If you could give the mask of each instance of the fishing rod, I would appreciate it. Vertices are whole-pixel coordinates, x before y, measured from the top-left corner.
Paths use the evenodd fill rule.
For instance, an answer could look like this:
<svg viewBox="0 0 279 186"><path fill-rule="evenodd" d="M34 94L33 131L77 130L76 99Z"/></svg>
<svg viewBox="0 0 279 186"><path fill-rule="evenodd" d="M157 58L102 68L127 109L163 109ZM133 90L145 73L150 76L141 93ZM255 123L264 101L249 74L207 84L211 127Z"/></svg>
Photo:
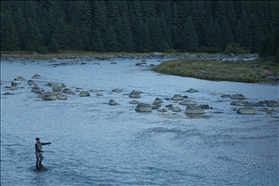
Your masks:
<svg viewBox="0 0 279 186"><path fill-rule="evenodd" d="M64 136L58 139L53 140L51 143L59 141L68 137L72 135L73 134L69 134L69 135Z"/></svg>

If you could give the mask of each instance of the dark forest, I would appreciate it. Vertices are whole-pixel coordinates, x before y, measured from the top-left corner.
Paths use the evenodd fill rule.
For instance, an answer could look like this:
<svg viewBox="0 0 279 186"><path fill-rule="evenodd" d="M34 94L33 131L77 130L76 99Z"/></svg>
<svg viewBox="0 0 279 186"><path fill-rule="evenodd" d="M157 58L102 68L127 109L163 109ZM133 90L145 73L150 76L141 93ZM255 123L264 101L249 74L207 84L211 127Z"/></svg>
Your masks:
<svg viewBox="0 0 279 186"><path fill-rule="evenodd" d="M1 51L35 51L39 53L56 52L60 50L80 50L100 52L204 52L212 53L223 52L229 47L237 47L243 49L239 52L254 53L259 53L261 57L275 56L278 52L279 44L279 1L173 1L139 1L108 1L104 0L92 1L60 1L36 0L34 1L1 1Z"/></svg>

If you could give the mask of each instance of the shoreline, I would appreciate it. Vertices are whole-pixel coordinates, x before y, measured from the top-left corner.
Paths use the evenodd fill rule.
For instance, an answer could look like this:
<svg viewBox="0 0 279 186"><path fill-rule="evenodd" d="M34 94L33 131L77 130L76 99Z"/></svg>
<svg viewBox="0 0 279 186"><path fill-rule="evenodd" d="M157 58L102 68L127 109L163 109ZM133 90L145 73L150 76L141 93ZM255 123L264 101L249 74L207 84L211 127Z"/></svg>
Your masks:
<svg viewBox="0 0 279 186"><path fill-rule="evenodd" d="M153 70L158 73L187 77L216 81L226 81L250 83L266 83L279 84L279 65L271 61L259 59L257 54L248 54L236 55L232 54L228 55L219 53L215 54L199 53L164 53L160 52L146 53L107 52L105 53L100 53L84 51L62 51L58 53L39 54L35 52L30 52L18 51L16 52L1 52L1 60L7 60L11 63L15 60L19 60L23 61L28 60L34 61L43 60L50 60L54 61L64 59L76 59L88 61L95 60L111 60L114 58L133 59L137 60L144 59L155 59L162 60L162 63L154 67Z"/></svg>

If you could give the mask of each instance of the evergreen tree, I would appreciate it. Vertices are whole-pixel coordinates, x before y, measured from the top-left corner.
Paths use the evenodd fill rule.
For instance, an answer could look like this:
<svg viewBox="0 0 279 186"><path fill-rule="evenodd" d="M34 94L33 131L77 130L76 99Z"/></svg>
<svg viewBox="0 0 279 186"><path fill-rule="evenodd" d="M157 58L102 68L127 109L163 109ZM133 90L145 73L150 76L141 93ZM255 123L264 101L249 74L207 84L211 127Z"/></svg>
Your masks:
<svg viewBox="0 0 279 186"><path fill-rule="evenodd" d="M6 10L3 14L1 11L1 51L6 51L17 50L19 45L19 41L18 34L16 30L12 19L8 10Z"/></svg>
<svg viewBox="0 0 279 186"><path fill-rule="evenodd" d="M187 21L184 25L183 31L181 39L181 45L180 47L182 51L195 52L199 51L198 50L198 43L199 45L198 37L194 28L194 26L190 16L188 16Z"/></svg>
<svg viewBox="0 0 279 186"><path fill-rule="evenodd" d="M19 48L20 50L24 50L25 46L24 39L23 39L25 36L25 31L26 27L25 20L23 16L23 13L20 7L19 6L13 14L13 20L15 27L16 31L18 34L19 44Z"/></svg>
<svg viewBox="0 0 279 186"><path fill-rule="evenodd" d="M92 46L92 50L96 52L103 52L105 51L101 35L99 30L97 28L95 31L94 29L93 35Z"/></svg>
<svg viewBox="0 0 279 186"><path fill-rule="evenodd" d="M233 38L233 34L232 34L230 26L228 22L226 21L225 21L221 29L221 35L223 43L222 44L222 48L225 49L226 45L227 45L233 42L234 41Z"/></svg>
<svg viewBox="0 0 279 186"><path fill-rule="evenodd" d="M118 41L118 44L120 51L131 52L135 51L134 50L133 38L129 23L127 18L125 17L121 18L119 18L115 26L115 29Z"/></svg>
<svg viewBox="0 0 279 186"><path fill-rule="evenodd" d="M150 32L150 50L153 51L160 52L164 51L164 40L163 40L161 27L159 22L158 19L154 18L151 18L148 22L148 28Z"/></svg>
<svg viewBox="0 0 279 186"><path fill-rule="evenodd" d="M216 41L215 28L215 24L213 18L211 17L208 24L206 26L205 38L204 41L206 46L212 47L216 47L216 43L217 45Z"/></svg>
<svg viewBox="0 0 279 186"><path fill-rule="evenodd" d="M59 50L59 45L57 41L54 36L53 36L50 42L50 44L48 48L49 53L50 52L57 53Z"/></svg>
<svg viewBox="0 0 279 186"><path fill-rule="evenodd" d="M137 29L135 36L135 40L134 38L136 48L136 52L149 52L150 50L149 45L150 47L150 33L147 24L142 21L141 21L138 26Z"/></svg>
<svg viewBox="0 0 279 186"><path fill-rule="evenodd" d="M108 27L110 28L107 28L103 34L103 42L105 51L113 52L114 51L119 51L118 43L116 35L114 31L113 27Z"/></svg>

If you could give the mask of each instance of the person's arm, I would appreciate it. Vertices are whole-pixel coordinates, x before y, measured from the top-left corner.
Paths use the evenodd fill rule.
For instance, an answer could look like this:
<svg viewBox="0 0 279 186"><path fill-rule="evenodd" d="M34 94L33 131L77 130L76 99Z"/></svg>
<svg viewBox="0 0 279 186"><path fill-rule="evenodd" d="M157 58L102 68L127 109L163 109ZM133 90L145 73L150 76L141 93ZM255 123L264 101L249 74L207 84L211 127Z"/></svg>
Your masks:
<svg viewBox="0 0 279 186"><path fill-rule="evenodd" d="M50 145L51 143L52 142L49 142L45 143L41 143L41 145Z"/></svg>

